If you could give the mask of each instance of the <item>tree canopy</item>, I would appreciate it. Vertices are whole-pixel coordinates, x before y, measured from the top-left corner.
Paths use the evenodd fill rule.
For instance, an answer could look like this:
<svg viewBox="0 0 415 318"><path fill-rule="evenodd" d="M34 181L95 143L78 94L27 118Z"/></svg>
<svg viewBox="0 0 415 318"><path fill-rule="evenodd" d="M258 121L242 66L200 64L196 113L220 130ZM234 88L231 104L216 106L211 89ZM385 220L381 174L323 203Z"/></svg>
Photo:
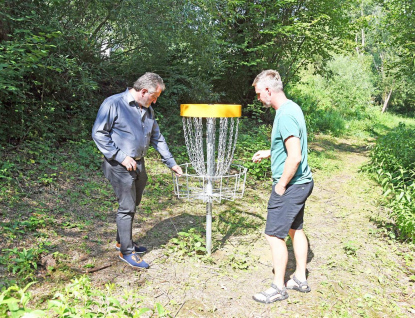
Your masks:
<svg viewBox="0 0 415 318"><path fill-rule="evenodd" d="M0 120L3 130L0 141L17 143L28 138L50 138L58 140L76 138L81 132L88 133L98 106L105 97L123 89L146 71L158 72L165 80L167 89L160 101L161 108L173 110L182 102L222 102L243 104L245 116L252 116L252 104L255 98L251 83L256 74L264 69L271 68L279 70L287 87L298 82L301 72L310 67L329 81L333 71L329 62L341 55L366 55L369 60L372 85L376 87L369 98L382 105L388 95L392 96L390 109L408 113L414 111L415 86L414 3L408 0L349 0L345 1L323 0L183 0L146 2L137 0L100 1L94 0L1 0L0 5ZM345 61L339 68L348 68Z"/></svg>

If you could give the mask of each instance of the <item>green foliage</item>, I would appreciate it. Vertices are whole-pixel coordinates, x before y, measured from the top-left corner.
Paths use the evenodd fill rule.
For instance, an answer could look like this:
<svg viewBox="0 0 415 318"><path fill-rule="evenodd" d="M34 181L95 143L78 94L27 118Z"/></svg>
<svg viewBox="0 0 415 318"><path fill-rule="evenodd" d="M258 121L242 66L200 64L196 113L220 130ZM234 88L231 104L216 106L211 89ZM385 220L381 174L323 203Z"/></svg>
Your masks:
<svg viewBox="0 0 415 318"><path fill-rule="evenodd" d="M386 15L384 21L384 26L390 35L387 40L396 50L397 54L399 57L399 61L392 66L397 69L399 75L410 75L413 81L413 76L415 69L414 50L415 52L415 34L409 29L414 26L415 18L415 5L413 1L407 0L393 0L385 2Z"/></svg>
<svg viewBox="0 0 415 318"><path fill-rule="evenodd" d="M72 6L67 5L64 11L60 10L61 1L45 2L29 2L28 1L3 1L2 15L4 28L8 31L7 35L0 39L0 64L4 75L0 81L0 121L6 133L0 136L0 141L16 143L26 139L37 139L42 136L51 139L67 139L74 134L84 136L84 129L89 128L92 115L95 111L90 106L91 102L95 103L95 97L92 92L97 89L97 79L101 67L94 55L95 46L88 43L88 39L80 24L76 29L63 25L76 17L62 17L63 12L70 15Z"/></svg>
<svg viewBox="0 0 415 318"><path fill-rule="evenodd" d="M345 42L337 41L337 36L348 38L350 27L346 20L349 2L338 3L330 0L320 1L309 0L298 3L290 0L253 2L249 1L213 1L208 9L215 22L219 54L221 63L215 83L215 87L226 89L226 101L232 102L239 101L245 104L250 104L255 95L251 86L253 79L263 69L271 68L279 70L286 85L292 80L301 66L329 56L329 51L336 50Z"/></svg>
<svg viewBox="0 0 415 318"><path fill-rule="evenodd" d="M310 137L319 132L331 134L335 136L340 136L351 131L349 122L352 120L362 121L369 117L370 111L373 103L372 96L375 92L374 83L374 79L371 70L371 62L369 57L361 56L353 56L335 55L332 59L327 62L320 74L316 72L316 68L311 66L301 71L299 76L300 80L296 83L289 86L287 90L289 96L301 106L306 120L307 128Z"/></svg>
<svg viewBox="0 0 415 318"><path fill-rule="evenodd" d="M331 106L335 109L340 111L346 117L353 115L359 117L360 113L364 113L365 109L371 104L374 91L373 81L371 69L371 57L367 56L359 56L355 57L351 56L338 55L332 60L327 63L327 70L331 76L327 78L327 82L325 88L327 93L331 101Z"/></svg>
<svg viewBox="0 0 415 318"><path fill-rule="evenodd" d="M37 230L53 224L53 221L50 216L46 212L41 209L36 209L34 213L33 211L28 218L21 217L15 220L5 221L0 224L0 234L9 239L12 240L18 237L21 237L31 232L37 232ZM39 237L42 234L37 233Z"/></svg>
<svg viewBox="0 0 415 318"><path fill-rule="evenodd" d="M363 168L368 171L374 174L377 180L382 186L385 197L391 210L391 215L394 219L398 230L398 234L400 238L415 241L415 161L415 129L406 127L404 124L400 124L397 128L377 140L376 144L371 151L371 162Z"/></svg>
<svg viewBox="0 0 415 318"><path fill-rule="evenodd" d="M288 93L302 108L305 115L307 126L309 133L315 133L319 132L330 133L336 136L340 136L346 132L346 121L353 118L364 119L367 115L367 110L372 103L372 96L374 93L374 80L371 74L370 63L369 57L359 56L351 56L335 55L332 60L328 61L321 75L317 74L314 67L310 67L300 72L300 81L289 86Z"/></svg>
<svg viewBox="0 0 415 318"><path fill-rule="evenodd" d="M248 169L248 173L259 180L264 180L269 179L271 174L270 167L270 160L263 160L259 163L253 163L252 160L253 155L259 150L270 149L270 138L272 126L263 124L264 125L257 125L255 121L244 120L240 127L240 131L238 135L238 139L235 156L233 157L238 161L243 161L243 165Z"/></svg>
<svg viewBox="0 0 415 318"><path fill-rule="evenodd" d="M262 103L257 100L254 100L252 104L248 104L246 108L244 108L244 113L250 114L249 115L250 120L254 122L261 127L263 127L265 123L266 124L272 124L273 120L275 116L275 110L272 108L267 108L262 105Z"/></svg>
<svg viewBox="0 0 415 318"><path fill-rule="evenodd" d="M245 271L256 268L259 257L255 257L245 248L241 249L235 249L233 253L228 257L224 263L226 264L230 264L231 267L235 270Z"/></svg>
<svg viewBox="0 0 415 318"><path fill-rule="evenodd" d="M251 104L254 93L251 86L252 79L261 68L272 67L280 69L287 84L296 73L298 67L323 56L327 57L330 50L337 50L340 35L349 36L347 18L342 15L349 5L333 6L333 0L318 1L310 0L299 5L291 1L265 1L259 4L243 1L176 1L174 7L166 0L151 3L135 0L124 2L75 0L68 3L62 0L44 1L5 0L1 4L2 27L0 31L0 67L2 74L0 81L0 123L3 128L0 142L17 144L26 139L76 140L89 138L90 130L99 104L110 94L121 91L145 71L155 71L165 79L167 88L159 101L159 113L166 117L159 119L169 128L165 134L174 137L180 129L178 105L183 102L226 102ZM259 114L264 123L270 118ZM247 108L246 112L249 116L252 108ZM119 18L126 16L134 17L130 19Z"/></svg>
<svg viewBox="0 0 415 318"><path fill-rule="evenodd" d="M377 1L367 0L369 1L355 2L354 14L359 30L356 29L356 50L361 54L365 53L370 54L373 58L373 71L376 77L376 81L377 91L374 97L382 106L388 99L387 108L388 111L409 114L414 113L415 107L414 71L415 67L413 51L414 51L414 36L410 29L414 23L414 13L415 7L413 1L405 0Z"/></svg>
<svg viewBox="0 0 415 318"><path fill-rule="evenodd" d="M8 181L12 180L12 171L15 166L15 164L8 161L6 161L0 163L0 179L4 179Z"/></svg>
<svg viewBox="0 0 415 318"><path fill-rule="evenodd" d="M357 242L352 240L349 240L343 244L343 248L345 252L348 256L356 256L357 251L359 250L359 246Z"/></svg>
<svg viewBox="0 0 415 318"><path fill-rule="evenodd" d="M157 71L165 80L167 88L159 100L157 112L167 138L170 143L183 141L178 107L181 102L221 103L242 103L244 114L259 124L272 124L273 113L259 106L251 85L256 73L265 68L279 69L287 88L292 85L292 97L304 108L310 133L327 132L340 135L351 118L364 118L367 105L374 99L380 104L392 87L391 108L404 112L413 111L414 91L413 64L413 36L411 32L413 4L407 1L363 2L324 0L309 0L299 3L288 0L252 2L248 1L222 1L178 0L173 7L167 0L150 3L137 0L126 1L44 1L6 0L1 2L0 57L0 122L2 129L0 144L19 144L24 140L46 140L55 141L89 139L90 129L100 103L109 95L123 90L145 71ZM49 173L41 182L49 186L54 182ZM350 48L359 53L354 58L344 53ZM10 177L4 167L0 171L0 178ZM366 42L359 43L360 34L366 34ZM306 66L311 66L308 72L297 73ZM372 79L372 69L377 75ZM300 77L300 83L293 84Z"/></svg>
<svg viewBox="0 0 415 318"><path fill-rule="evenodd" d="M37 310L29 309L28 304L31 298L31 294L26 290L36 282L31 282L23 288L19 288L17 285L12 286L5 290L1 292L0 297L0 316L6 317L9 316L14 318L26 316L27 317L45 317L46 312L38 309Z"/></svg>
<svg viewBox="0 0 415 318"><path fill-rule="evenodd" d="M71 152L73 150L73 157L74 161L71 163L75 163L79 166L81 166L89 170L96 170L100 169L102 158L102 154L97 148L95 144L92 140L81 140L79 141L70 141L69 143Z"/></svg>
<svg viewBox="0 0 415 318"><path fill-rule="evenodd" d="M318 110L312 111L309 115L305 115L306 122L308 133L309 135L313 136L313 133L317 133L317 132L330 134L334 136L340 136L344 134L345 128L345 121L343 118L341 113L332 109L325 111L320 109L316 109Z"/></svg>
<svg viewBox="0 0 415 318"><path fill-rule="evenodd" d="M244 165L248 169L248 173L253 176L258 180L269 180L271 175L270 161L268 160L264 160L259 163L255 163L251 161L247 161ZM262 149L257 149L260 150Z"/></svg>
<svg viewBox="0 0 415 318"><path fill-rule="evenodd" d="M172 238L167 246L168 250L167 253L177 255L179 259L183 258L187 256L201 258L205 257L206 249L205 238L200 233L200 229L191 228L186 232L179 232L177 238Z"/></svg>
<svg viewBox="0 0 415 318"><path fill-rule="evenodd" d="M4 252L8 252L6 255L0 258L0 263L7 266L8 271L16 275L25 279L33 277L38 263L40 259L41 254L48 251L43 247L51 244L49 243L40 243L38 247L28 249L24 248L20 249L16 248L10 249L4 249Z"/></svg>
<svg viewBox="0 0 415 318"><path fill-rule="evenodd" d="M105 284L105 290L101 290L93 288L88 277L82 276L83 277L73 279L71 283L66 286L64 291L56 293L53 299L48 301L48 308L53 310L59 316L67 316L98 317L103 317L116 314L120 317L139 317L151 309L143 307L140 309L142 301L138 295L132 291L126 291L124 295L120 299L112 294L116 285L112 284Z"/></svg>
<svg viewBox="0 0 415 318"><path fill-rule="evenodd" d="M12 286L5 290L0 294L0 316L23 317L53 317L57 316L64 317L140 317L144 314L151 311L159 317L170 317L169 313L160 303L156 303L153 310L146 307L142 307L142 298L133 291L125 291L124 296L115 295L115 284L105 284L105 290L96 289L92 287L90 280L86 275L72 280L71 283L66 286L63 291L59 291L54 295L52 299L48 299L48 304L47 309L38 309L34 310L29 307L29 303L32 299L30 292L26 292L33 282L22 288L16 286Z"/></svg>

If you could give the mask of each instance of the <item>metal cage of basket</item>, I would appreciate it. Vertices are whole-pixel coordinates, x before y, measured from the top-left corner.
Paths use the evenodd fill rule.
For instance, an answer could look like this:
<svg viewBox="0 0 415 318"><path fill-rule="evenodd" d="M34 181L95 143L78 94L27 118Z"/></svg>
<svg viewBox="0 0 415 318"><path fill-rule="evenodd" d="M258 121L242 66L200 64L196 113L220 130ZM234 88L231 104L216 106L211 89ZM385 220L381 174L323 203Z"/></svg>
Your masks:
<svg viewBox="0 0 415 318"><path fill-rule="evenodd" d="M212 205L214 201L220 203L223 199L232 201L243 196L245 187L247 169L240 165L232 164L233 156L235 151L238 134L239 118L241 114L241 105L207 104L181 104L181 113L186 146L190 162L181 165L184 172L181 177L173 176L175 194L180 198L191 200L201 200L206 203L206 247L208 254L211 254L211 239ZM218 121L218 129L215 128Z"/></svg>
<svg viewBox="0 0 415 318"><path fill-rule="evenodd" d="M219 203L223 200L234 201L235 199L242 198L244 194L247 168L240 165L232 164L227 174L215 176L210 178L205 175L198 175L190 163L186 163L181 165L184 174L180 177L173 175L173 180L175 188L174 190L178 198L190 200L201 200L204 202L214 201ZM208 194L207 189L209 181L212 183L212 193Z"/></svg>

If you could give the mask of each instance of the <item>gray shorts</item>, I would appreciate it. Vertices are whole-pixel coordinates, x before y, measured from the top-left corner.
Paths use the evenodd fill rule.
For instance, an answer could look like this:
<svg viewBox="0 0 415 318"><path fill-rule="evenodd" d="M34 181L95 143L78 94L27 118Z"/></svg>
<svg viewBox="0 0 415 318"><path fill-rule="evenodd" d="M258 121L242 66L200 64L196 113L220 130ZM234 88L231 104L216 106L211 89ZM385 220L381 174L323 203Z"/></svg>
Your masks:
<svg viewBox="0 0 415 318"><path fill-rule="evenodd" d="M312 180L311 182L304 184L298 184L288 185L285 192L282 196L278 195L275 191L275 185L272 186L272 192L268 204L268 210L265 234L283 239L287 236L290 229L301 230L303 227L303 222L305 202L312 192L314 184Z"/></svg>

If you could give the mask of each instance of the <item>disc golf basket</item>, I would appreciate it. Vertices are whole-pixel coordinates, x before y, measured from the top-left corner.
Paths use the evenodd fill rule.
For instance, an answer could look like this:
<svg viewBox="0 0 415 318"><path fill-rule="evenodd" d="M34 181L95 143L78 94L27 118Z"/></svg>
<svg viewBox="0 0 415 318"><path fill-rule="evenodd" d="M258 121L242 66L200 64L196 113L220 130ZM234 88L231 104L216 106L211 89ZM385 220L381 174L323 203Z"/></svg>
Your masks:
<svg viewBox="0 0 415 318"><path fill-rule="evenodd" d="M245 185L247 169L240 165L232 163L233 157L237 142L239 119L241 115L241 105L201 104L181 104L181 112L186 146L190 162L181 165L183 172L183 176L177 177L173 172L173 177L175 194L180 198L191 200L201 200L206 203L206 252L211 255L212 241L211 235L212 225L212 203L227 200L233 201L243 196ZM218 122L218 129L215 128Z"/></svg>

